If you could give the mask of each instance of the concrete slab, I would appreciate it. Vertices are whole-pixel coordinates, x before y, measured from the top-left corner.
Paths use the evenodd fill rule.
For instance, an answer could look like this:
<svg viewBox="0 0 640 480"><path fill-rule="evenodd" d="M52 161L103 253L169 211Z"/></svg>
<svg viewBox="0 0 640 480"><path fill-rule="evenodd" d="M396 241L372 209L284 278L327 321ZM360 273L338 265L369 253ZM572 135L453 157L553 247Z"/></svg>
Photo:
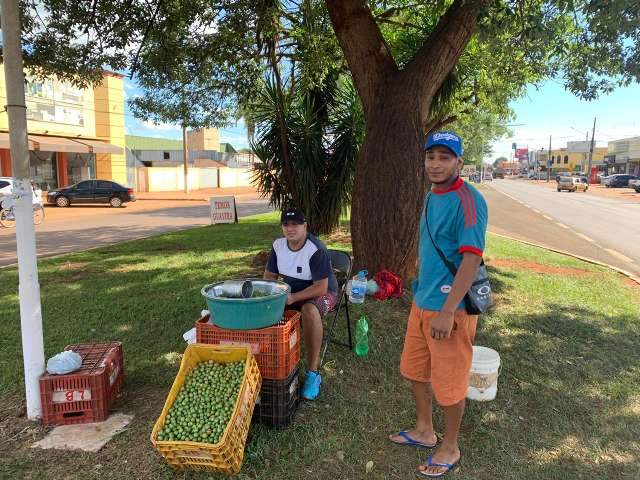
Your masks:
<svg viewBox="0 0 640 480"><path fill-rule="evenodd" d="M46 437L32 445L31 448L74 450L80 450L88 452L98 452L110 440L118 433L122 431L132 420L133 416L120 413L112 414L105 422L103 422L61 426L54 428Z"/></svg>

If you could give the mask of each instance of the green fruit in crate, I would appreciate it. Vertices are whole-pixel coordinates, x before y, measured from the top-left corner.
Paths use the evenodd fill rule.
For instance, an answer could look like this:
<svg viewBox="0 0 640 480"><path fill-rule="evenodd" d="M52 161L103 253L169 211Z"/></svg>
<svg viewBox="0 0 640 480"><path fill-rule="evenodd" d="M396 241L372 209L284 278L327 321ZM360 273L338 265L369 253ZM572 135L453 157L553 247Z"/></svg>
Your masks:
<svg viewBox="0 0 640 480"><path fill-rule="evenodd" d="M166 417L165 424L158 434L158 441L187 441L211 443L216 443L220 440L225 429L230 420L240 389L244 375L244 362L221 364L210 361L199 364L189 373L171 408Z"/></svg>

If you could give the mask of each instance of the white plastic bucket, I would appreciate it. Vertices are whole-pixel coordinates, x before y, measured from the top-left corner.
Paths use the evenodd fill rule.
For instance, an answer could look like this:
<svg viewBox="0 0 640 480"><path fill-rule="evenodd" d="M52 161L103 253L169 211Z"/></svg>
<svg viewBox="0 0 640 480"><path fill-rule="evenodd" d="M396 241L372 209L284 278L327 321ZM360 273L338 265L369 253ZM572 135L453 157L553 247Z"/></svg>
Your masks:
<svg viewBox="0 0 640 480"><path fill-rule="evenodd" d="M497 389L497 383L500 367L500 357L497 351L486 347L478 346L473 346L473 357L467 394L468 399L479 401L488 401L492 400L496 397Z"/></svg>

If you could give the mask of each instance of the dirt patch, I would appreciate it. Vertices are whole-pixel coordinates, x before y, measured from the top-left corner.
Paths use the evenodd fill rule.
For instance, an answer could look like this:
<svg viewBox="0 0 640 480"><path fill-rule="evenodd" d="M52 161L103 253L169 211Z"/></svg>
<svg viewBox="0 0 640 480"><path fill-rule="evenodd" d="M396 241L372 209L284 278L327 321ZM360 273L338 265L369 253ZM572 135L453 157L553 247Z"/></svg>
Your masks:
<svg viewBox="0 0 640 480"><path fill-rule="evenodd" d="M82 270L87 268L90 264L90 262L67 262L59 265L59 270L62 271L69 271Z"/></svg>
<svg viewBox="0 0 640 480"><path fill-rule="evenodd" d="M634 280L630 278L626 277L624 277L623 282L623 284L629 288L635 293L637 293L637 294L634 298L636 302L640 304L640 284Z"/></svg>
<svg viewBox="0 0 640 480"><path fill-rule="evenodd" d="M502 267L507 268L512 268L530 271L537 273L576 276L591 276L595 273L581 268L546 265L529 261L517 259L510 260L504 259L491 259L487 264L498 268Z"/></svg>
<svg viewBox="0 0 640 480"><path fill-rule="evenodd" d="M257 268L262 269L266 266L268 259L269 255L269 251L261 251L252 259L251 264L251 266Z"/></svg>
<svg viewBox="0 0 640 480"><path fill-rule="evenodd" d="M327 236L327 242L330 243L351 244L352 242L351 235L349 230L340 228L336 230Z"/></svg>

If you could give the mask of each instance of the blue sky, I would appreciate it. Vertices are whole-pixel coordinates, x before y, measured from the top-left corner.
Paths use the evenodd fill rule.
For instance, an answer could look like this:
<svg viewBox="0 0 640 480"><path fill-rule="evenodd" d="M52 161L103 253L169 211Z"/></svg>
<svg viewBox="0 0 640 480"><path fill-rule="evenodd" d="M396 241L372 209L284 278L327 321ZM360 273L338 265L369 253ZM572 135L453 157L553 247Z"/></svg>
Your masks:
<svg viewBox="0 0 640 480"><path fill-rule="evenodd" d="M512 103L516 118L512 123L523 125L510 127L513 135L493 142L493 155L484 161L489 162L500 156L510 157L512 142L518 143L518 147L527 147L531 150L535 149L548 148L549 135L552 135L552 148L565 147L567 141L584 140L587 131L591 132L594 116L597 117L596 132L596 141L598 146L606 146L608 141L616 139L640 135L640 85L634 84L628 87L618 89L612 93L590 102L581 101L565 89L559 81L549 80L539 88L530 87L524 97ZM179 126L164 124L156 125L136 119L126 106L126 125L128 134L151 136L174 139L182 139L182 133ZM221 142L231 143L236 149L248 146L244 124L240 120L239 124L220 129ZM125 93L127 98L135 97L139 92L134 82L125 79Z"/></svg>
<svg viewBox="0 0 640 480"><path fill-rule="evenodd" d="M552 149L566 146L566 142L584 140L587 130L590 138L594 117L597 117L595 137L597 146L607 146L607 141L634 136L640 136L640 85L634 84L628 87L618 89L591 102L582 101L564 89L562 84L554 80L549 80L538 89L530 86L525 97L519 99L511 104L516 116L512 124L524 124L520 126L509 127L514 135L497 140L493 144L494 155L484 161L491 161L500 156L510 157L512 142L518 143L518 147L529 147L530 150L543 148L548 149L549 135L552 135Z"/></svg>

